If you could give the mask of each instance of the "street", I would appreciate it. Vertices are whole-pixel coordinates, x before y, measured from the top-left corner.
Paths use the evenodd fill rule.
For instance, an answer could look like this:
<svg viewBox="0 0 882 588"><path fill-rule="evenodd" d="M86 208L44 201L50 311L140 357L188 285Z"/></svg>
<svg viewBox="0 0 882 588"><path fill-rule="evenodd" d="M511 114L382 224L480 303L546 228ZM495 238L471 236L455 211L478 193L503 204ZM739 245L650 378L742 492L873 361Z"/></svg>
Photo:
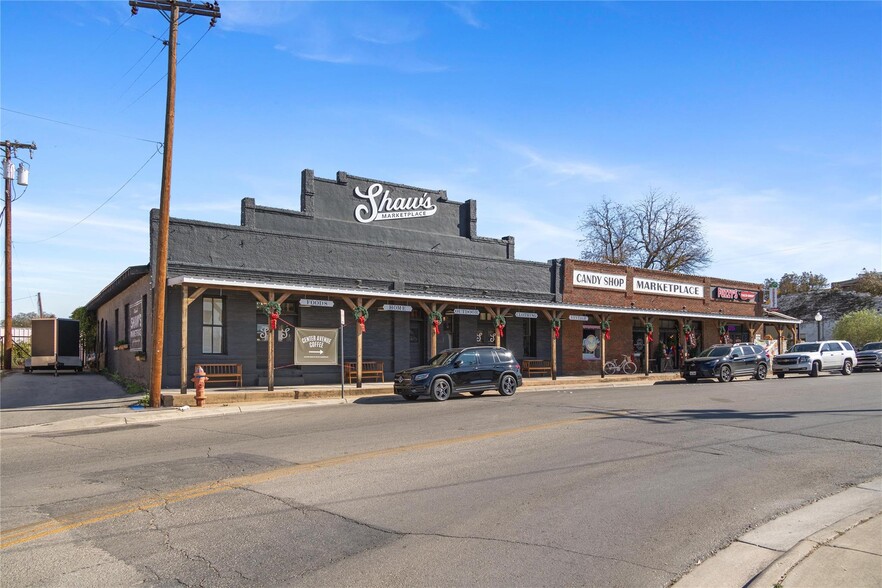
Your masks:
<svg viewBox="0 0 882 588"><path fill-rule="evenodd" d="M123 585L296 586L666 586L740 534L782 513L882 474L882 373L758 380L740 378L731 384L670 382L653 386L567 390L518 391L514 396L455 396L443 404L425 400L409 403L392 396L365 397L343 404L54 433L2 433L1 523L3 586L118 586Z"/></svg>

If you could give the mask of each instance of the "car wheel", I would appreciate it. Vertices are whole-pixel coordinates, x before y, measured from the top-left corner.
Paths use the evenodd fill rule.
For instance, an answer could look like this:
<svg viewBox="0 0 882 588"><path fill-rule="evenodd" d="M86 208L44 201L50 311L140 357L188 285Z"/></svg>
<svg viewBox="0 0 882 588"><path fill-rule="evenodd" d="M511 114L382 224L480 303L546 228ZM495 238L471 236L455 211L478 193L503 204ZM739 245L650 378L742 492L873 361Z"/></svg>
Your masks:
<svg viewBox="0 0 882 588"><path fill-rule="evenodd" d="M843 366L841 371L842 375L850 375L852 372L853 367L852 363L850 359L846 359L844 362Z"/></svg>
<svg viewBox="0 0 882 588"><path fill-rule="evenodd" d="M402 397L407 401L416 401L419 395L417 394L402 394Z"/></svg>
<svg viewBox="0 0 882 588"><path fill-rule="evenodd" d="M775 374L779 379L783 379L785 377L785 373L779 373Z"/></svg>
<svg viewBox="0 0 882 588"><path fill-rule="evenodd" d="M768 367L764 364L760 364L757 368L755 375L755 378L760 381L765 379L767 375Z"/></svg>
<svg viewBox="0 0 882 588"><path fill-rule="evenodd" d="M813 362L811 370L809 374L810 377L818 377L820 369L820 365L819 362Z"/></svg>
<svg viewBox="0 0 882 588"><path fill-rule="evenodd" d="M732 381L733 377L731 367L727 365L721 367L719 376L718 378L720 382L727 383Z"/></svg>
<svg viewBox="0 0 882 588"><path fill-rule="evenodd" d="M444 378L437 378L432 385L430 393L431 398L436 401L445 401L451 396L451 386L449 381Z"/></svg>
<svg viewBox="0 0 882 588"><path fill-rule="evenodd" d="M510 396L514 394L516 390L517 386L515 378L510 374L506 374L502 376L499 385L499 393L504 396Z"/></svg>
<svg viewBox="0 0 882 588"><path fill-rule="evenodd" d="M470 392L471 395L476 396L480 396L485 392L482 390L478 391L474 391Z"/></svg>

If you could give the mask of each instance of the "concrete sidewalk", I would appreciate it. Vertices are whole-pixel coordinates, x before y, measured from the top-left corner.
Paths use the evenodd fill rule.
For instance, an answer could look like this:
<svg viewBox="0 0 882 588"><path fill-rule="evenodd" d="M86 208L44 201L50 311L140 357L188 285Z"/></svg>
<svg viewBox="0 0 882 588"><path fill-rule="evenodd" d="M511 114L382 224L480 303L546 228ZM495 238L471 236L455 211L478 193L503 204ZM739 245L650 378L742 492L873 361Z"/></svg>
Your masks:
<svg viewBox="0 0 882 588"><path fill-rule="evenodd" d="M882 478L877 478L779 517L747 533L721 551L699 565L673 584L673 588L705 588L711 586L718 588L790 588L821 587L882 588Z"/></svg>

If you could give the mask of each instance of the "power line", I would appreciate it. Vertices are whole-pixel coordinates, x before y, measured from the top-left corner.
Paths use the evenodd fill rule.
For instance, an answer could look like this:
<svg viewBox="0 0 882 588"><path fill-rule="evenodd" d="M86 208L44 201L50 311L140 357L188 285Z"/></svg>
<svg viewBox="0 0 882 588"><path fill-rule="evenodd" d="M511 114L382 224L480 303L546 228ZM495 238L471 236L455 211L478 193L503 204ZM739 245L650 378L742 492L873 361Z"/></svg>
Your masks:
<svg viewBox="0 0 882 588"><path fill-rule="evenodd" d="M62 121L11 109L4 107L0 107L0 110L24 116L75 128L126 138L134 140L156 144L161 144L161 142L152 140L103 130L76 124Z"/></svg>
<svg viewBox="0 0 882 588"><path fill-rule="evenodd" d="M41 240L33 241L15 241L19 244L37 244L46 242L62 235L84 222L102 208L124 189L150 162L160 151L160 147L158 144L156 150L133 175L126 180L124 184L105 200L96 208L87 215L66 229L56 234Z"/></svg>

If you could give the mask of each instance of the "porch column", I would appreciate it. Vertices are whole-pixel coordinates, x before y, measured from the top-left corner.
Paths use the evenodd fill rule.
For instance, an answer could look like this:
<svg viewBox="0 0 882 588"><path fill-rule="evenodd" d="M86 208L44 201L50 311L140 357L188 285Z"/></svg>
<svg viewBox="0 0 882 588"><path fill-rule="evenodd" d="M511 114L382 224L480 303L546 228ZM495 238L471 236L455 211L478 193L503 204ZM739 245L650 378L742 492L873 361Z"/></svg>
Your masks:
<svg viewBox="0 0 882 588"><path fill-rule="evenodd" d="M362 388L362 372L363 350L363 331L360 323L357 319L355 322L356 336L356 369L357 379L356 388ZM356 308L360 307L368 311L376 299L371 299L365 304L360 296L354 301L347 297L343 297L344 302L354 311Z"/></svg>
<svg viewBox="0 0 882 588"><path fill-rule="evenodd" d="M443 313L447 306L447 304L442 304L432 303L431 307L421 301L419 303L429 319L428 330L429 328L430 353L430 357L434 357L437 353L437 335L434 330L432 315L434 313Z"/></svg>
<svg viewBox="0 0 882 588"><path fill-rule="evenodd" d="M553 381L557 379L557 339L555 338L554 327L554 320L560 320L562 315L562 311L557 311L553 313L543 309L542 312L546 319L551 322L550 332L551 344L551 376Z"/></svg>
<svg viewBox="0 0 882 588"><path fill-rule="evenodd" d="M189 305L200 297L208 289L204 287L199 288L189 297L189 287L182 284L181 315L181 333L180 394L186 394L188 387L188 312Z"/></svg>
<svg viewBox="0 0 882 588"><path fill-rule="evenodd" d="M606 333L601 328L601 366L600 373L601 379L605 378L605 372L604 367L606 364ZM605 322L609 323L611 333L611 315L607 314L602 314L604 315L600 315L601 325Z"/></svg>

